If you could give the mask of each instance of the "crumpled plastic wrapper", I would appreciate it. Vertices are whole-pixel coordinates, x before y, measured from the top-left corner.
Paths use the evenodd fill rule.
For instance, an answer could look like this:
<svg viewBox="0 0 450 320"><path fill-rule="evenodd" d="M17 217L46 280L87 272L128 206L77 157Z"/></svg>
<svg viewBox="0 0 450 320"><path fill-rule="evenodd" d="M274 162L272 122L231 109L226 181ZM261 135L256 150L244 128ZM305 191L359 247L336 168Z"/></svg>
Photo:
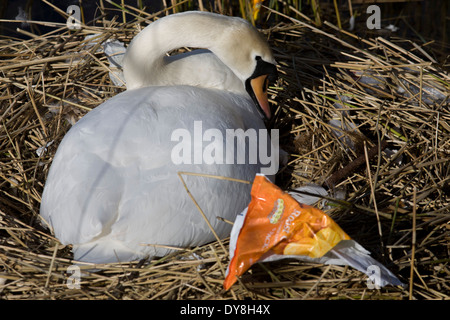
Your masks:
<svg viewBox="0 0 450 320"><path fill-rule="evenodd" d="M125 79L122 71L123 59L126 52L126 49L123 43L117 40L108 40L103 44L104 52L109 62L110 74L110 78L114 85L120 87L125 86Z"/></svg>
<svg viewBox="0 0 450 320"><path fill-rule="evenodd" d="M237 277L245 273L254 263L273 261L288 258L292 258L315 263L341 265L348 265L368 275L374 288L378 288L388 285L403 285L399 279L380 263L370 257L369 252L351 238L327 215L322 211L309 205L299 202L291 195L283 191L273 184L263 175L257 175L254 180L251 193L252 199L249 205L236 219L231 233L230 244L230 261L224 283L225 290L227 290L237 281Z"/></svg>

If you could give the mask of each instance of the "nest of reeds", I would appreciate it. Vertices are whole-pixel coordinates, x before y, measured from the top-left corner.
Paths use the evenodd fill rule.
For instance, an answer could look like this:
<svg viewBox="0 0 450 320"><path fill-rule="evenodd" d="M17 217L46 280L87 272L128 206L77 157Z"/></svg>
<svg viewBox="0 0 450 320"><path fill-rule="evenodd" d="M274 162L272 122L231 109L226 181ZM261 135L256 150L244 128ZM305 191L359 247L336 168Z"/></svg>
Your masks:
<svg viewBox="0 0 450 320"><path fill-rule="evenodd" d="M327 211L349 235L371 252L372 256L392 270L409 288L389 287L371 290L366 285L367 276L349 267L321 265L290 260L255 265L226 293L222 287L228 261L228 240L178 252L157 260L96 266L98 272L90 273L91 266L81 266L82 273L79 284L73 279L71 247L63 246L39 221L40 198L51 161L61 139L74 123L90 110L123 90L111 83L109 66L101 45L109 39L117 39L127 44L138 31L136 21L126 24L110 21L99 27L86 27L70 32L64 26L42 36L32 36L29 40L1 39L0 84L0 297L7 299L260 299L449 299L450 144L449 107L450 76L424 48L410 41L380 37L360 39L329 24L319 29L309 20L298 20L282 15L278 23L262 30L272 47L279 65L280 77L277 84L269 89L276 112L271 125L280 130L281 146L289 155L289 160L277 176L277 184L286 190L310 183L328 187ZM139 12L144 25L155 17Z"/></svg>

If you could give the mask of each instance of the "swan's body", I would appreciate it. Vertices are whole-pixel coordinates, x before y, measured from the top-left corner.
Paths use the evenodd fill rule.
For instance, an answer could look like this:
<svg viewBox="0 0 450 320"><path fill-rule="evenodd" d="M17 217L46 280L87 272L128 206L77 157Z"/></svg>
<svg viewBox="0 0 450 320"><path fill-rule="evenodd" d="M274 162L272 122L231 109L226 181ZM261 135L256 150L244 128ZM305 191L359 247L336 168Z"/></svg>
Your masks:
<svg viewBox="0 0 450 320"><path fill-rule="evenodd" d="M209 129L219 130L225 139L227 129L265 129L264 123L255 105L255 100L260 98L257 92L250 92L257 98L250 98L245 81L250 81L258 63L253 56L243 58L227 51L231 47L225 42L214 41L198 31L216 29L216 24L221 25L221 34L226 32L228 25L244 34L254 34L255 30L241 20L205 13L186 13L166 17L144 29L131 43L124 60L124 72L127 90L94 109L73 126L63 139L54 158L41 201L41 215L52 227L58 239L65 244L73 244L74 260L98 263L134 260L148 256L167 254L168 249L163 246L188 247L213 241L215 237L183 185L177 173L181 171L217 175L251 181L263 166L259 163L234 164L174 163L172 150L180 141L172 141L173 131L179 129L194 134L195 121L201 121L202 134ZM198 176L184 176L187 187L219 237L228 236L232 226L216 218L222 217L231 221L250 201L250 185ZM164 53L182 46L201 47L212 51L167 58ZM255 42L257 55L269 64L274 62L267 45L258 38ZM192 147L191 160L200 151ZM246 59L254 66L248 67L241 62ZM203 150L213 142L203 142ZM224 141L213 140L214 144L221 145ZM180 41L191 36L191 41ZM202 66L210 69L198 71ZM194 69L199 73L192 75Z"/></svg>

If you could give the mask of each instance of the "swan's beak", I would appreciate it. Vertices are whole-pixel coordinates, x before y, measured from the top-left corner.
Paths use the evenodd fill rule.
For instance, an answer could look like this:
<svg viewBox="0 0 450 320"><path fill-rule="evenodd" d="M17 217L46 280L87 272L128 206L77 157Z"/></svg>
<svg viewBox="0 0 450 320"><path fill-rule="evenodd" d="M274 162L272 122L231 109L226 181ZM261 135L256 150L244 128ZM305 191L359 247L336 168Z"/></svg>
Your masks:
<svg viewBox="0 0 450 320"><path fill-rule="evenodd" d="M250 84L257 101L261 109L264 113L265 117L269 120L271 117L271 112L267 94L268 80L268 75L264 75L257 77L250 80Z"/></svg>

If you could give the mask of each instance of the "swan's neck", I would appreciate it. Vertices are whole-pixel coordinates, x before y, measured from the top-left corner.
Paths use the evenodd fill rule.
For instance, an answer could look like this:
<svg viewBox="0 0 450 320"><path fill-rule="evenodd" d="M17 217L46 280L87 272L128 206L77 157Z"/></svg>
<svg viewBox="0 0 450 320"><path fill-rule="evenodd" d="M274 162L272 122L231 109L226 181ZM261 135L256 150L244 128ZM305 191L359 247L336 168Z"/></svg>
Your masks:
<svg viewBox="0 0 450 320"><path fill-rule="evenodd" d="M201 48L208 49L214 53L220 60L236 73L233 63L225 53L230 49L225 47L229 40L228 35L234 24L233 19L216 15L201 13L192 13L188 14L178 14L173 16L169 16L153 23L139 33L133 40L127 50L124 62L124 74L128 90L157 84L158 80L166 76L167 69L166 67L169 62L166 54L172 50L184 47ZM218 23L217 19L222 19L221 23Z"/></svg>

